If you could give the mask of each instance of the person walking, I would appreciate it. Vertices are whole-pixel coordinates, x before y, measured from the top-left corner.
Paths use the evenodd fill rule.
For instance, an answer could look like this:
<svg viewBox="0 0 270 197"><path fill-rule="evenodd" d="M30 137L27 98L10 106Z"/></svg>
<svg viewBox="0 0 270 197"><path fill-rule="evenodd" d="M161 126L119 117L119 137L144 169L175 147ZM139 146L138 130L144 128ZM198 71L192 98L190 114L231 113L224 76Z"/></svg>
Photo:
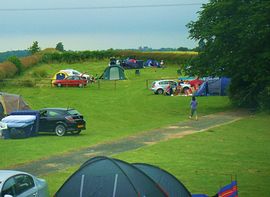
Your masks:
<svg viewBox="0 0 270 197"><path fill-rule="evenodd" d="M197 108L198 102L196 101L196 97L194 96L192 96L192 99L190 103L191 111L189 118L191 119L194 115L195 117L195 119L198 120L197 112Z"/></svg>

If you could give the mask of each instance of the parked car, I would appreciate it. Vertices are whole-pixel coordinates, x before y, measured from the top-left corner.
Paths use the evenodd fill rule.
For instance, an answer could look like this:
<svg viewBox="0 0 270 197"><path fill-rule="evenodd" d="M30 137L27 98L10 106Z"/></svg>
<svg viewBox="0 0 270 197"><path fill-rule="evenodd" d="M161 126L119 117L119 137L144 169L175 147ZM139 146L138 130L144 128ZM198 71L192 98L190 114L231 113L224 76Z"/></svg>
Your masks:
<svg viewBox="0 0 270 197"><path fill-rule="evenodd" d="M67 76L66 78L58 80L55 80L53 83L53 85L60 87L63 86L72 86L77 87L75 86L82 87L83 87L87 85L87 80L82 78L83 77L77 76Z"/></svg>
<svg viewBox="0 0 270 197"><path fill-rule="evenodd" d="M86 74L87 73L82 73L76 70L72 69L66 69L62 70L59 70L65 72L66 73L70 76L78 76L82 77L82 78L87 80L89 82L91 79L90 75Z"/></svg>
<svg viewBox="0 0 270 197"><path fill-rule="evenodd" d="M66 134L67 132L71 132L73 134L79 134L81 131L86 129L86 123L82 116L77 110L70 108L45 108L40 110L39 128L38 130L42 132L55 132L57 136L62 136Z"/></svg>
<svg viewBox="0 0 270 197"><path fill-rule="evenodd" d="M176 88L178 84L176 81L172 80L157 80L159 81L155 81L152 83L151 90L156 94L163 94L165 92L166 88L169 84L172 86L173 91L175 91ZM181 84L181 87L183 91L184 92L189 89L190 89L190 85L188 84Z"/></svg>
<svg viewBox="0 0 270 197"><path fill-rule="evenodd" d="M3 197L28 197L32 196L39 197L49 197L48 186L48 185L45 180L36 177L30 174L23 172L19 171L7 170L0 170L0 196Z"/></svg>

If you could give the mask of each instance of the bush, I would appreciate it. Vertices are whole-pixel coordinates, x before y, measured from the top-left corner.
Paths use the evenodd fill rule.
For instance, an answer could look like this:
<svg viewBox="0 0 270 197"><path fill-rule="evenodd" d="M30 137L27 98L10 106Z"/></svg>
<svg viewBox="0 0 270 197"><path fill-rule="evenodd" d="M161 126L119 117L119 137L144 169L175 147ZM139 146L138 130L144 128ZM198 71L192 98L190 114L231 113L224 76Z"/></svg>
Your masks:
<svg viewBox="0 0 270 197"><path fill-rule="evenodd" d="M15 56L12 56L8 58L8 61L12 62L16 67L17 69L17 73L19 76L22 72L23 70L22 66L23 67L21 62L19 58Z"/></svg>
<svg viewBox="0 0 270 197"><path fill-rule="evenodd" d="M17 67L12 62L6 61L7 62L0 63L0 75L1 79L12 77L17 73Z"/></svg>
<svg viewBox="0 0 270 197"><path fill-rule="evenodd" d="M270 86L266 87L265 88L259 95L260 107L262 110L266 110L270 111Z"/></svg>

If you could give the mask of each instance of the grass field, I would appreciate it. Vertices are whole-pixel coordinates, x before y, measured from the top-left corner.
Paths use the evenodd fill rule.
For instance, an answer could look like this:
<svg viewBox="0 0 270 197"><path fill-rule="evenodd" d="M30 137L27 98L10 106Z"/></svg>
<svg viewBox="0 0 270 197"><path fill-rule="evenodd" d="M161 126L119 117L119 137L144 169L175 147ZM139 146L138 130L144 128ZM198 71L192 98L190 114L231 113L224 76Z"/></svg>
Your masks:
<svg viewBox="0 0 270 197"><path fill-rule="evenodd" d="M221 186L228 184L231 179L231 175L237 176L239 191L239 196L252 197L256 196L267 197L270 191L269 185L270 179L270 142L268 125L269 115L261 114L260 115L252 116L228 125L212 129L202 133L195 134L179 139L173 139L169 141L163 142L133 151L112 156L131 163L136 162L147 163L158 166L164 169L174 175L188 188L191 193L205 193L211 196L215 194ZM79 166L74 167L55 174L49 174L44 177L49 182L50 188L50 193L53 195L66 179L77 170Z"/></svg>
<svg viewBox="0 0 270 197"><path fill-rule="evenodd" d="M53 134L33 138L18 140L0 140L0 148L6 151L1 151L0 168L6 168L53 155L62 154L69 151L149 130L188 119L190 97L167 97L154 94L146 88L146 79L150 82L155 79L166 78L177 78L178 65L168 65L165 69L142 69L139 76L135 75L135 70L125 71L129 80L113 82L101 82L100 86L92 84L85 88L55 88L51 87L27 88L8 87L0 89L2 91L21 94L34 110L46 107L74 107L83 114L87 123L87 130L82 132L79 136L70 136L58 137ZM268 191L263 181L267 179L266 174L261 170L268 170L269 150L268 132L267 128L269 115L246 119L234 124L207 132L186 137L182 139L173 140L155 145L148 148L115 156L128 161L147 162L158 165L173 173L188 186L192 192L202 192L213 194L217 189L220 181L229 177L221 175L235 173L239 175L239 186L244 192L253 190L254 186L250 188L248 182L260 175L257 187L262 188L262 197ZM107 65L106 61L95 61L69 65L63 64L40 65L26 72L20 78L31 78L35 69L45 69L51 77L59 69L72 68L94 74L101 74ZM199 116L232 109L227 97L199 97ZM75 166L71 169L44 177L48 180L51 193L52 195L63 182L78 166ZM255 127L261 135L255 136Z"/></svg>

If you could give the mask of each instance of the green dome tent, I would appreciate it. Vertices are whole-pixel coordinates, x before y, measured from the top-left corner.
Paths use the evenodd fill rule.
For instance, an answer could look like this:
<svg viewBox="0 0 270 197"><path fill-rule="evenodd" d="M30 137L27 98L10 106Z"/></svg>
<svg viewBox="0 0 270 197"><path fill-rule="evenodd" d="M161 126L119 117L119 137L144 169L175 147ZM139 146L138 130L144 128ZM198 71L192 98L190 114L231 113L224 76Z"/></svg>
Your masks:
<svg viewBox="0 0 270 197"><path fill-rule="evenodd" d="M168 197L166 193L149 177L144 173L132 165L123 161L116 159L109 158L100 156L101 157L96 157L89 160L85 163L70 177L68 179L55 194L55 197L73 197L77 196L84 197L108 197L106 196L115 197L145 197L143 196L152 197Z"/></svg>
<svg viewBox="0 0 270 197"><path fill-rule="evenodd" d="M112 65L108 67L104 70L104 71L100 78L100 79L109 80L124 80L126 79L125 75L124 70L123 68L117 65Z"/></svg>

